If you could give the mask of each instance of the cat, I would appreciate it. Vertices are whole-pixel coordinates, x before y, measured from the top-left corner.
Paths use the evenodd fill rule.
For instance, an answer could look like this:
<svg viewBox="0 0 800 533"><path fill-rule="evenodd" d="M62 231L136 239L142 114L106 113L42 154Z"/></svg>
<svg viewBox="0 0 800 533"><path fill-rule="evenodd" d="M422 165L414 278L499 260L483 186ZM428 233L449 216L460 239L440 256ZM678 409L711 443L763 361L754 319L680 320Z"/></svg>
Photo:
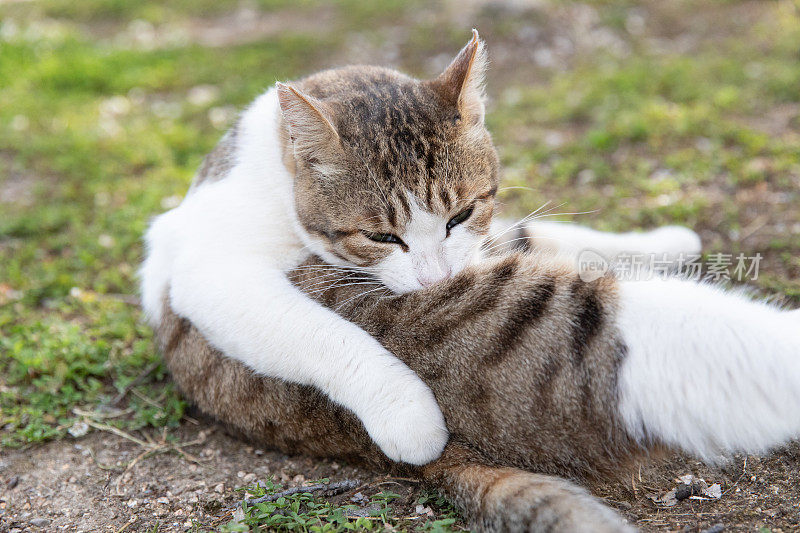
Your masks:
<svg viewBox="0 0 800 533"><path fill-rule="evenodd" d="M333 457L421 478L454 500L474 528L483 531L630 531L631 526L571 481L619 475L637 459L673 448L712 462L732 452L758 453L800 435L800 316L711 286L678 279L620 282L608 275L587 283L573 261L538 252L514 252L468 267L455 277L421 291L396 296L375 281L313 259L291 272L291 279L311 297L362 327L401 359L431 387L447 421L451 439L440 459L420 468L391 462L377 447L356 418L315 389L260 376L211 347L191 322L173 313L167 294L157 335L166 362L179 388L202 410L247 437L283 451Z"/></svg>
<svg viewBox="0 0 800 533"><path fill-rule="evenodd" d="M290 85L278 84L256 99L207 159L180 206L155 218L145 236L146 256L140 271L143 308L154 327L161 321L163 293L168 289L171 308L198 328L211 345L259 374L318 388L333 401L355 413L382 451L394 460L420 465L437 458L449 439L443 416L428 385L368 333L295 289L286 273L315 254L329 263L373 275L396 293L410 292L446 280L480 260L482 244L490 231L499 172L498 158L484 122L483 80L487 56L482 42L476 33L439 77L421 82L390 69L375 67L349 67L320 72ZM696 244L686 242L686 230L671 229L662 244L682 249ZM559 242L558 230L545 237Z"/></svg>

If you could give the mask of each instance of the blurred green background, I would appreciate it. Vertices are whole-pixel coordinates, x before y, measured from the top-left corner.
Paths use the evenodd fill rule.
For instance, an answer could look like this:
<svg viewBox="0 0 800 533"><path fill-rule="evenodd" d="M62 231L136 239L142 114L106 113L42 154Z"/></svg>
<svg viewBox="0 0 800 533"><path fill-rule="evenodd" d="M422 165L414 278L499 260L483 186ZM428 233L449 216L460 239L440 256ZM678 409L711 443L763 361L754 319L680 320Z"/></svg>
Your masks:
<svg viewBox="0 0 800 533"><path fill-rule="evenodd" d="M507 188L500 197L506 214L519 217L549 201L565 212L594 211L573 220L602 229L623 230L677 222L698 229L709 252L764 254L756 287L794 306L800 298L800 5L791 1L503 1L401 2L397 0L324 2L309 0L40 1L0 1L0 436L3 446L20 446L64 435L76 419L73 408L94 409L115 395L158 358L135 302L137 266L141 258L141 236L150 217L178 204L202 158L249 101L275 82L346 63L373 63L394 66L419 76L435 76L478 27L490 54L488 123L501 153ZM126 412L112 420L122 428L179 424L184 406L159 367L128 397Z"/></svg>

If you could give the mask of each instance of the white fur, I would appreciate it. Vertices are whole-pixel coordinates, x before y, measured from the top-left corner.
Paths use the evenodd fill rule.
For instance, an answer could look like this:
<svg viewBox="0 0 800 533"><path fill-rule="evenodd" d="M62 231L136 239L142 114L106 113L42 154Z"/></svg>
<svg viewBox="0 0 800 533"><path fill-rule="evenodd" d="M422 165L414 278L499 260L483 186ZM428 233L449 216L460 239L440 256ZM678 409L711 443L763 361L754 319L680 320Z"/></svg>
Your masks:
<svg viewBox="0 0 800 533"><path fill-rule="evenodd" d="M620 283L620 315L618 325L629 350L619 377L620 414L629 432L640 441L655 440L710 460L735 452L759 453L800 435L800 310L786 311L719 287L675 278L667 279L658 278L645 281L624 281ZM687 228L672 226L641 233L604 233L580 226L549 222L533 222L525 228L537 245L562 255L577 257L582 250L594 250L611 262L622 253L659 254L673 259L700 252L700 238Z"/></svg>
<svg viewBox="0 0 800 533"><path fill-rule="evenodd" d="M629 431L639 439L654 439L708 459L733 452L760 452L800 435L800 329L797 315L713 286L678 279L621 282L621 315L618 323L630 351L620 372L620 413Z"/></svg>
<svg viewBox="0 0 800 533"><path fill-rule="evenodd" d="M191 320L214 347L265 375L318 387L334 401L353 411L382 450L392 459L417 464L427 463L440 455L448 436L441 413L431 391L415 374L364 331L308 298L288 282L284 272L302 262L308 255L293 209L292 179L281 162L277 128L278 102L274 88L257 99L242 117L239 126L237 163L224 180L203 184L186 197L180 206L156 218L146 236L147 256L141 270L143 305L153 324L160 319L162 299L167 287L174 312Z"/></svg>
<svg viewBox="0 0 800 533"><path fill-rule="evenodd" d="M676 260L682 254L699 254L701 250L701 242L699 236L688 228L677 226L668 226L645 232L608 233L569 223L535 221L527 224L526 228L536 246L557 254L575 256L585 250L598 251L611 263L623 253L655 254L667 260Z"/></svg>
<svg viewBox="0 0 800 533"><path fill-rule="evenodd" d="M395 292L402 293L413 291L450 278L478 259L478 254L483 237L467 230L465 224L460 224L452 228L448 235L446 228L449 219L432 213L422 208L413 196L408 196L411 211L410 222L399 236L407 244L407 251L395 244L393 252L376 266L376 273L385 285Z"/></svg>

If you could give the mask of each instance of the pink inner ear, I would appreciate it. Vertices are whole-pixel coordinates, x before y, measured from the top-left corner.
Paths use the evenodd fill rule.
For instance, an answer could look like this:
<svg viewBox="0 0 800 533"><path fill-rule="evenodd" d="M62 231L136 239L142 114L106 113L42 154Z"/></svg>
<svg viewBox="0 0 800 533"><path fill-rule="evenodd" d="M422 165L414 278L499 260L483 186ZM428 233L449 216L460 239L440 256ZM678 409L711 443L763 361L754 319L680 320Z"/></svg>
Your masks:
<svg viewBox="0 0 800 533"><path fill-rule="evenodd" d="M331 148L338 140L339 136L330 119L332 115L328 105L309 95L291 86L280 83L276 85L278 93L278 99L284 119L289 128L295 151L309 157L314 153L321 149Z"/></svg>
<svg viewBox="0 0 800 533"><path fill-rule="evenodd" d="M440 76L429 82L431 86L447 101L456 107L464 118L473 119L470 121L475 123L475 119L483 120L484 99L483 84L486 66L486 57L484 45L480 39L477 31L473 29L473 36L469 43L464 47Z"/></svg>

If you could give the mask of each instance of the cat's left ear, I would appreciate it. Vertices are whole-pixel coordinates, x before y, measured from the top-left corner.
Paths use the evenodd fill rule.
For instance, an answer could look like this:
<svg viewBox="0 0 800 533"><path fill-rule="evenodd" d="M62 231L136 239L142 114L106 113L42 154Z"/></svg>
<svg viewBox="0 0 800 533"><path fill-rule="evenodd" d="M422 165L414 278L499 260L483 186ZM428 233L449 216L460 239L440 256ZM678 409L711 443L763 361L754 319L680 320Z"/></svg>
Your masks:
<svg viewBox="0 0 800 533"><path fill-rule="evenodd" d="M459 53L442 74L428 83L443 99L456 107L465 123L472 125L482 123L484 119L485 105L484 79L487 66L487 59L484 42L480 40L477 30L473 29L473 35L471 40Z"/></svg>
<svg viewBox="0 0 800 533"><path fill-rule="evenodd" d="M340 139L332 120L333 112L325 103L289 85L276 83L278 97L284 120L288 127L296 154L308 159L314 158L319 159L323 156L337 149L340 145Z"/></svg>

